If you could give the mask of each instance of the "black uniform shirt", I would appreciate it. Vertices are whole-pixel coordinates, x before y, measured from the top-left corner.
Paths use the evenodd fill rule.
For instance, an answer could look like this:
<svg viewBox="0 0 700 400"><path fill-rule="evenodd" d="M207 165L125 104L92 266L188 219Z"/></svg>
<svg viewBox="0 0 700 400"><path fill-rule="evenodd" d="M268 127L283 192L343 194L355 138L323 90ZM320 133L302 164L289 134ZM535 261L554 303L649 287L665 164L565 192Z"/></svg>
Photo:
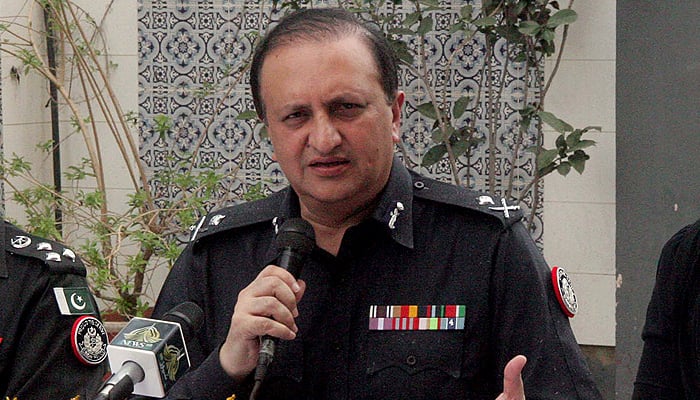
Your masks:
<svg viewBox="0 0 700 400"><path fill-rule="evenodd" d="M316 248L298 276L308 284L299 308L297 339L279 343L259 399L494 399L502 391L503 367L517 353L529 357L523 376L528 399L600 399L567 321L555 300L549 270L514 209L506 219L496 200L463 189L411 174L395 159L390 180L372 217L345 232L337 257ZM193 300L205 310L205 325L198 338L188 344L194 364L202 363L176 384L169 397L224 399L234 393L247 400L251 382L236 386L220 367L217 350L226 337L237 296L276 255L271 250L276 226L283 219L300 215L295 193L288 189L261 201L237 206L209 215L202 223L166 281L155 310L157 316L183 301ZM430 329L414 330L421 322L410 316L442 316ZM387 314L390 305L395 315L409 315L396 328L391 320L372 319Z"/></svg>
<svg viewBox="0 0 700 400"><path fill-rule="evenodd" d="M20 400L46 399L67 400L80 395L82 399L88 399L97 392L108 366L104 360L106 356L106 332L97 318L97 307L88 291L83 263L72 252L56 242L45 240L21 231L4 221L0 227L0 321L0 399L13 398ZM69 305L72 296L74 302ZM73 345L74 337L76 350Z"/></svg>
<svg viewBox="0 0 700 400"><path fill-rule="evenodd" d="M700 219L692 225L687 226L675 234L664 246L658 262L655 287L648 307L645 325L642 335L644 346L635 383L634 400L679 400L700 398Z"/></svg>

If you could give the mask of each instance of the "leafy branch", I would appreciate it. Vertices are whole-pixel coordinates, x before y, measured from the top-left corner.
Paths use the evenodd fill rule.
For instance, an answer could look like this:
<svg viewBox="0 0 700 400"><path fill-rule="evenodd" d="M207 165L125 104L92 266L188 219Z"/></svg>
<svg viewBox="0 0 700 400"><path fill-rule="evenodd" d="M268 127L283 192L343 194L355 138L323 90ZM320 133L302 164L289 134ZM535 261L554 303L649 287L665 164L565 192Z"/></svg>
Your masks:
<svg viewBox="0 0 700 400"><path fill-rule="evenodd" d="M428 168L446 157L455 184L471 186L470 173L466 173L467 182L462 182L458 172L458 159L470 169L475 152L485 145L487 150L488 191L522 202L534 186L545 176L555 170L566 176L572 166L579 173L583 172L586 160L590 158L585 149L593 145L594 141L581 139L581 135L598 127L575 129L545 110L545 97L558 70L568 33L568 27L578 19L571 0L567 8L560 9L557 1L520 0L514 1L483 1L480 10L466 4L461 7L448 28L436 28L432 16L434 11L445 11L436 0L419 0L408 2L395 1L394 4L410 3L414 10L404 16L397 12L381 16L373 15L368 18L383 24L403 65L422 82L426 101L416 106L417 111L428 120L433 122L431 136L433 144L423 156L421 165ZM517 118L513 123L514 137L510 148L502 149L498 132L504 128L502 118L510 111L502 98L507 83L506 72L510 68L524 71L524 88L520 109L515 109ZM448 90L455 63L469 46L474 51L483 46L484 54L479 63L469 66L478 69L480 83L477 88L451 95ZM518 196L513 195L517 170L512 167L505 177L497 177L497 159L504 150L508 152L511 166L527 152L534 153L537 167L532 180L519 188ZM435 79L438 73L431 75L426 46L429 35L448 34L459 39L451 47L445 64L440 66L442 80ZM543 147L542 123L546 123L565 136L557 143L569 141L568 148L558 147L557 156ZM556 30L562 28L563 33L553 71L544 83L542 67L545 58L554 55L556 48ZM355 8L356 12L371 13L373 9L364 1L365 6ZM531 210L537 209L539 199L536 190ZM480 118L485 121L483 127L478 125ZM499 49L505 49L502 55L498 54ZM500 178L504 183L497 185ZM527 144L531 139L534 145Z"/></svg>
<svg viewBox="0 0 700 400"><path fill-rule="evenodd" d="M151 304L147 294L152 276L157 270L170 267L179 254L184 232L211 208L231 199L221 187L226 175L217 172L213 165L202 162L199 152L204 135L200 135L197 145L183 154L172 144L164 150L165 168L153 173L147 172L139 152L137 119L133 113L122 108L119 95L112 85L111 74L116 66L111 61L102 34L101 24L72 0L33 0L26 15L0 21L0 50L21 65L22 74L36 74L55 85L59 98L50 99L59 103L64 119L70 121L71 130L58 144L51 141L37 145L37 151L49 154L56 146L80 144L86 154L77 164L64 166L62 190L36 177L26 154L0 158L0 171L13 201L24 210L28 230L42 236L62 241L75 249L87 266L91 290L111 309L125 315L141 315ZM131 184L126 201L118 202L108 189L107 176L125 172ZM171 137L176 128L170 118L164 116L156 120L155 133L162 138ZM226 98L234 86L239 84L247 67L244 62L240 67L233 66L225 73L227 78L236 75L221 99ZM46 55L52 50L58 54L59 68L51 68ZM200 99L214 93L218 88L211 88L196 95ZM48 36L57 46L45 50ZM102 20L114 4L113 0L106 5ZM56 221L54 211L61 209L62 221ZM224 109L222 99L216 107L216 113ZM116 153L116 157L107 158L107 152ZM32 18L41 12L46 18ZM239 171L235 169L227 173L234 176Z"/></svg>

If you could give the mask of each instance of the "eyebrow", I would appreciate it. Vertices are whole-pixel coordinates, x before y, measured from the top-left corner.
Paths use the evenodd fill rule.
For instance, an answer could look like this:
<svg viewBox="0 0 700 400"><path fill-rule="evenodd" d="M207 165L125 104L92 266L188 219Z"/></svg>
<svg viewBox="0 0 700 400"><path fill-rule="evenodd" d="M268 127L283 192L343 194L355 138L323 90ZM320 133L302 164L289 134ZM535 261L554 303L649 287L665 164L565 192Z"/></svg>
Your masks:
<svg viewBox="0 0 700 400"><path fill-rule="evenodd" d="M279 110L279 118L283 119L290 114L298 112L309 108L311 107L307 104L303 103L293 103L286 105L282 106Z"/></svg>
<svg viewBox="0 0 700 400"><path fill-rule="evenodd" d="M324 102L324 105L328 105L342 103L366 104L370 102L366 99L369 98L361 91L356 92L344 92L334 96L328 101Z"/></svg>

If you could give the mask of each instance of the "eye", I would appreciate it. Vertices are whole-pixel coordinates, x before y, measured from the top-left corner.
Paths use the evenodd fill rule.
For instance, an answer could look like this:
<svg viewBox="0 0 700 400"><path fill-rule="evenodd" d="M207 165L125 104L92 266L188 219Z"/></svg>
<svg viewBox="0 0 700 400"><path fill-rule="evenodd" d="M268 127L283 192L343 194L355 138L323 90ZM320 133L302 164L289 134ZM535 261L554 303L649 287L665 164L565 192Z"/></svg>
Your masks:
<svg viewBox="0 0 700 400"><path fill-rule="evenodd" d="M356 103L338 103L333 106L331 110L332 114L342 118L351 118L356 116L360 114L365 107L361 105Z"/></svg>
<svg viewBox="0 0 700 400"><path fill-rule="evenodd" d="M302 112L294 112L284 117L284 120L291 120L299 118L302 116Z"/></svg>
<svg viewBox="0 0 700 400"><path fill-rule="evenodd" d="M301 123L308 117L309 113L303 110L299 110L301 111L296 111L289 114L283 117L282 122L286 124L297 124Z"/></svg>

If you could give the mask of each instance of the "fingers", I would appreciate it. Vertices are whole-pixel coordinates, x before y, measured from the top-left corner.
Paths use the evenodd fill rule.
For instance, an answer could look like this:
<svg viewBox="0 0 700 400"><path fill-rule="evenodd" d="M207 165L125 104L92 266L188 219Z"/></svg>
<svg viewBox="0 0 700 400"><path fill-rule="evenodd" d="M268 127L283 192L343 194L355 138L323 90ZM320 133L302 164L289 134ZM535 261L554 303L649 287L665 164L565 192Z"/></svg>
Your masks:
<svg viewBox="0 0 700 400"><path fill-rule="evenodd" d="M298 316L298 310L297 305L303 295L305 287L303 281L297 281L287 270L274 266L268 266L261 272L251 284L240 292L234 312L233 320L244 328L245 336L250 338L267 335L289 340L294 339L297 329L294 318Z"/></svg>
<svg viewBox="0 0 700 400"><path fill-rule="evenodd" d="M304 282L296 279L287 271L279 267L270 265L263 269L253 281L239 293L232 317L226 341L222 346L219 354L221 365L228 374L235 378L246 376L256 365L260 342L259 337L266 335L286 340L294 339L298 330L294 319L299 315L297 305L303 296L306 286Z"/></svg>
<svg viewBox="0 0 700 400"><path fill-rule="evenodd" d="M527 361L526 356L518 355L508 362L504 369L504 374L503 393L495 400L525 400L524 386L522 379L522 371Z"/></svg>

